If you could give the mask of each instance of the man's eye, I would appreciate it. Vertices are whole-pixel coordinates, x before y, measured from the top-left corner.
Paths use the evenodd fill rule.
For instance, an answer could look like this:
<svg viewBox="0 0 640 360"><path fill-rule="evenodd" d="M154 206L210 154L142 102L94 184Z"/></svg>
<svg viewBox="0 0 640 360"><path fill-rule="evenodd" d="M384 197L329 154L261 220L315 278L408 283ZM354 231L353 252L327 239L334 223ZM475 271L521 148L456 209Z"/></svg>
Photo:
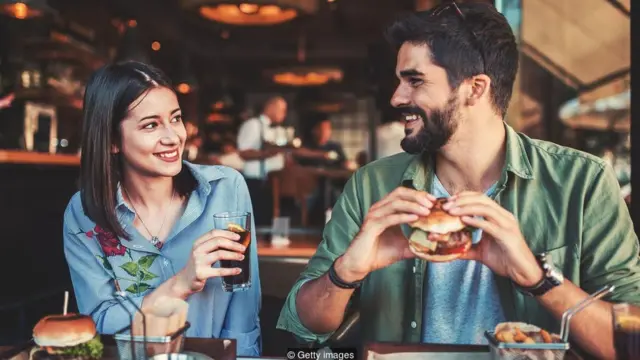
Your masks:
<svg viewBox="0 0 640 360"><path fill-rule="evenodd" d="M410 85L415 87L420 85L424 82L423 81L422 79L414 78L410 78L409 81Z"/></svg>

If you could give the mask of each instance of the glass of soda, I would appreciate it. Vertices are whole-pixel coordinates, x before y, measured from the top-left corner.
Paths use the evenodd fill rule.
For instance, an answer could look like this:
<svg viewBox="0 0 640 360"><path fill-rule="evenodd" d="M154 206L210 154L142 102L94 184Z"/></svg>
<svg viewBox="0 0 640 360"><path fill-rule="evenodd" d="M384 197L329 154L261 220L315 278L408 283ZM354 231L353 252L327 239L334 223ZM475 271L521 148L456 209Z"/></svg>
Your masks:
<svg viewBox="0 0 640 360"><path fill-rule="evenodd" d="M614 347L616 351L617 359L640 359L640 308L626 303L613 304Z"/></svg>
<svg viewBox="0 0 640 360"><path fill-rule="evenodd" d="M216 229L228 230L240 235L239 243L246 247L243 260L220 260L220 264L221 268L241 268L241 273L237 275L222 277L222 281L223 289L228 292L233 292L246 290L250 288L251 284L251 274L250 263L251 251L250 247L251 239L251 213L247 212L222 212L214 215L214 225Z"/></svg>

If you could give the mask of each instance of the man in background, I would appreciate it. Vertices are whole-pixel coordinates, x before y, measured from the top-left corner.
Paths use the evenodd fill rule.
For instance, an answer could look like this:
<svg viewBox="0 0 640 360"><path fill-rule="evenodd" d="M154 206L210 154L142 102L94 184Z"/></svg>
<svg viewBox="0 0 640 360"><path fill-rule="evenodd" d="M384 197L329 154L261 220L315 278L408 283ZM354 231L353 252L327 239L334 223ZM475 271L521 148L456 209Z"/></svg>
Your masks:
<svg viewBox="0 0 640 360"><path fill-rule="evenodd" d="M299 164L305 166L312 166L332 168L345 168L347 159L342 146L339 142L330 140L332 133L332 125L328 115L324 113L313 113L306 116L303 120L312 126L308 141L304 144L306 148L317 152L318 156L302 158L298 160Z"/></svg>
<svg viewBox="0 0 640 360"><path fill-rule="evenodd" d="M272 219L272 192L268 183L268 174L273 171L281 170L284 166L285 160L281 150L269 144L275 142L276 135L272 126L284 123L287 112L287 104L284 98L276 96L266 101L259 116L251 118L242 123L238 131L237 146L240 157L245 161L243 171L254 207L256 226L270 226Z"/></svg>

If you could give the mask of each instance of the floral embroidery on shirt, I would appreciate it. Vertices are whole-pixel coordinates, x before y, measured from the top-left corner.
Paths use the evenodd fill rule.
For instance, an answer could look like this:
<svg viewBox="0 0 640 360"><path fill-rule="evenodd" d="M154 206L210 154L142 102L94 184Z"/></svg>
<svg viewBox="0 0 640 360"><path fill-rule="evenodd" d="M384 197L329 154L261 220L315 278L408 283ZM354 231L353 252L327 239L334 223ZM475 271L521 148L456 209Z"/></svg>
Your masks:
<svg viewBox="0 0 640 360"><path fill-rule="evenodd" d="M89 231L80 231L77 235L83 234L91 239L96 239L101 248L104 255L95 255L102 263L104 267L115 281L118 287L120 282L123 281L131 284L124 290L134 295L140 295L146 291L154 287L147 282L159 277L149 270L158 256L158 254L144 255L135 260L131 250L123 246L121 242L115 234L96 225L94 229ZM129 261L117 266L132 278L116 276L115 272L108 258L117 256L128 257Z"/></svg>

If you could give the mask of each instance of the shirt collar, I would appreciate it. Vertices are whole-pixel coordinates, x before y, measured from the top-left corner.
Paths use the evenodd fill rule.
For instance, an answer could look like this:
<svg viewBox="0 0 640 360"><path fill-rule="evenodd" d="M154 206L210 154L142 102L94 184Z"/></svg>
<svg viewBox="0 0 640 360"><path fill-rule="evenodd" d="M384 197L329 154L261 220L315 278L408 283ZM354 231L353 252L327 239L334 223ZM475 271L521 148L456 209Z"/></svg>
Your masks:
<svg viewBox="0 0 640 360"><path fill-rule="evenodd" d="M205 197L209 195L211 191L211 182L218 180L227 176L216 166L206 166L194 164L187 161L183 161L183 165L195 178L198 184L196 190L201 197ZM133 212L133 211L126 203L122 194L122 190L121 183L118 182L116 196L116 208L124 207Z"/></svg>
<svg viewBox="0 0 640 360"><path fill-rule="evenodd" d="M270 118L267 116L263 114L262 113L259 117L259 119L264 125L269 126L270 126L272 122Z"/></svg>
<svg viewBox="0 0 640 360"><path fill-rule="evenodd" d="M504 123L506 134L506 148L505 165L501 182L505 184L508 173L512 173L520 178L529 180L534 179L533 170L521 137L512 127ZM403 185L410 185L419 190L428 190L427 185L432 183L433 177L433 157L427 154L415 155L403 174Z"/></svg>

